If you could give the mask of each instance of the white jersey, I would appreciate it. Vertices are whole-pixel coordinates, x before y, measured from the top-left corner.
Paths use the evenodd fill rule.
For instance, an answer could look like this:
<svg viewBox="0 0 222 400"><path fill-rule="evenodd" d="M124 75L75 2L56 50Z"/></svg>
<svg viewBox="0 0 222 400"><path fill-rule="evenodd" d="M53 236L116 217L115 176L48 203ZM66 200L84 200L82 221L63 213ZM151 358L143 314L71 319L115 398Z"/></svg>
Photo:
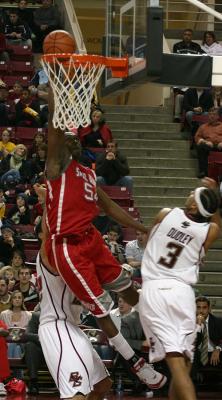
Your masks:
<svg viewBox="0 0 222 400"><path fill-rule="evenodd" d="M36 266L37 274L37 281L40 293L41 310L40 317L40 325L57 320L67 320L72 324L76 325L80 324L80 314L82 310L82 305L74 304L76 299L74 295L70 290L66 284L59 275L55 275L44 266L40 260L40 256L38 253Z"/></svg>
<svg viewBox="0 0 222 400"><path fill-rule="evenodd" d="M205 254L203 246L207 236L210 224L208 222L200 223L195 222L186 216L184 211L179 208L173 208L165 217L160 224L154 226L151 232L143 257L141 270L143 281L163 279L176 279L187 284L195 284L198 278L199 266L201 260Z"/></svg>

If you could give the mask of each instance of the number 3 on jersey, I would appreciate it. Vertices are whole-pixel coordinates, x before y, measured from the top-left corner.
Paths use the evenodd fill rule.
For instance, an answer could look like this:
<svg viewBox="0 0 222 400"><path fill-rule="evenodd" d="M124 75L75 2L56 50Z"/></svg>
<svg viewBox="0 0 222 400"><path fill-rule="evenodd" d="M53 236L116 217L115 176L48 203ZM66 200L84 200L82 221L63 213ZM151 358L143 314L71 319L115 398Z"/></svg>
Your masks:
<svg viewBox="0 0 222 400"><path fill-rule="evenodd" d="M167 253L166 257L160 257L158 264L160 264L165 267L169 268L173 268L175 265L177 261L177 260L181 253L184 247L185 246L182 246L172 242L169 242L166 247L171 250Z"/></svg>
<svg viewBox="0 0 222 400"><path fill-rule="evenodd" d="M93 202L97 201L98 197L97 198L96 187L91 184L92 183L84 182L84 188L85 192L84 196L86 200Z"/></svg>

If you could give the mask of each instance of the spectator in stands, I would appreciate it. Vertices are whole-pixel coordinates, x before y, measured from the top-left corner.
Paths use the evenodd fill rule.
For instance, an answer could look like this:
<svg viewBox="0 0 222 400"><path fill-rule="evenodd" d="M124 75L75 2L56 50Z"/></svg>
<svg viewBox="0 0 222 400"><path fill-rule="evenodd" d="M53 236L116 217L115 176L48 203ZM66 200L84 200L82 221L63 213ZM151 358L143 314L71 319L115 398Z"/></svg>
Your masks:
<svg viewBox="0 0 222 400"><path fill-rule="evenodd" d="M11 265L13 268L13 264L11 264L11 262L16 251L18 250L22 252L24 251L24 246L22 240L16 236L16 235L12 228L4 226L3 228L2 226L2 236L0 236L0 262L2 265Z"/></svg>
<svg viewBox="0 0 222 400"><path fill-rule="evenodd" d="M28 151L29 158L35 158L37 155L37 150L40 145L45 144L46 144L46 135L44 133L38 132L37 132L34 137L33 139L33 143L31 147L29 149L29 153Z"/></svg>
<svg viewBox="0 0 222 400"><path fill-rule="evenodd" d="M93 110L91 116L91 124L88 126L84 128L80 128L79 131L79 136L82 146L88 148L105 148L107 145L112 139L112 133L110 129L106 123L105 122L103 114L101 110Z"/></svg>
<svg viewBox="0 0 222 400"><path fill-rule="evenodd" d="M7 188L12 187L14 190L15 185L19 183L25 183L29 181L30 172L28 168L28 164L26 159L27 155L27 148L22 144L18 144L12 153L7 155L0 163L0 179L2 184Z"/></svg>
<svg viewBox="0 0 222 400"><path fill-rule="evenodd" d="M47 152L47 145L43 143L44 144L39 145L37 149L36 157L35 158L31 160L30 164L32 181L31 181L33 184L37 182L43 178L44 176L45 167Z"/></svg>
<svg viewBox="0 0 222 400"><path fill-rule="evenodd" d="M30 210L28 204L28 197L23 193L19 193L16 198L16 205L11 208L10 209L7 214L7 221L9 221L13 224L17 225L20 224L25 225L29 225L31 222L31 215Z"/></svg>
<svg viewBox="0 0 222 400"><path fill-rule="evenodd" d="M0 278L4 278L8 279L8 291L11 292L13 291L14 287L16 282L15 275L13 268L10 266L5 266L0 269Z"/></svg>
<svg viewBox="0 0 222 400"><path fill-rule="evenodd" d="M9 91L8 99L12 101L16 104L21 98L23 90L23 87L20 81L16 81L14 84L12 89L10 90Z"/></svg>
<svg viewBox="0 0 222 400"><path fill-rule="evenodd" d="M5 198L3 189L0 188L0 222L2 223L3 220L5 216L6 210Z"/></svg>
<svg viewBox="0 0 222 400"><path fill-rule="evenodd" d="M35 32L34 30L34 32L36 36L35 47L36 45L36 51L38 51L42 52L42 45L43 41L47 34L54 30L58 29L60 25L60 18L59 13L56 7L57 6L52 5L52 0L42 0L42 2L41 7L37 9L34 13Z"/></svg>
<svg viewBox="0 0 222 400"><path fill-rule="evenodd" d="M45 361L38 335L39 322L40 312L33 312L30 320L26 329L25 336L26 343L25 344L25 359L26 365L28 369L29 383L29 389L28 393L36 396L39 392L38 379L38 372L41 365L45 365Z"/></svg>
<svg viewBox="0 0 222 400"><path fill-rule="evenodd" d="M195 372L198 372L198 369L208 366L215 367L222 367L222 319L213 315L211 312L211 308L209 299L204 296L200 296L196 298L197 318L197 332L196 349L194 359L194 364L193 368Z"/></svg>
<svg viewBox="0 0 222 400"><path fill-rule="evenodd" d="M141 264L143 255L147 242L148 237L147 234L142 233L138 231L136 231L136 239L128 242L126 245L125 252L126 259L128 264L134 268L134 272L133 277L141 277Z"/></svg>
<svg viewBox="0 0 222 400"><path fill-rule="evenodd" d="M198 177L201 178L208 175L208 156L211 151L222 151L222 124L219 120L219 114L218 109L212 107L209 111L209 118L207 123L201 125L198 129L195 135L195 140L197 152L199 167L199 172Z"/></svg>
<svg viewBox="0 0 222 400"><path fill-rule="evenodd" d="M0 277L0 313L5 310L9 309L11 304L11 295L9 294L8 287L8 279L6 278Z"/></svg>
<svg viewBox="0 0 222 400"><path fill-rule="evenodd" d="M27 23L23 21L19 18L18 10L14 9L10 11L9 16L9 22L5 24L4 29L4 31L8 44L17 45L25 45L31 48L32 48L31 32Z"/></svg>
<svg viewBox="0 0 222 400"><path fill-rule="evenodd" d="M198 43L192 41L193 34L193 30L191 29L185 29L183 32L183 40L174 44L173 49L173 53L182 54L200 54L204 53L204 51Z"/></svg>
<svg viewBox="0 0 222 400"><path fill-rule="evenodd" d="M11 295L11 305L9 309L1 312L0 319L10 328L26 328L31 318L31 312L27 311L24 305L23 296L19 290L15 290ZM8 358L20 358L23 353L23 347L21 343L11 342L13 343L8 343ZM21 378L21 371L17 372L16 370L16 376Z"/></svg>
<svg viewBox="0 0 222 400"><path fill-rule="evenodd" d="M0 81L0 126L6 126L10 125L11 109L10 105L8 101L8 90L6 85L1 79Z"/></svg>
<svg viewBox="0 0 222 400"><path fill-rule="evenodd" d="M222 87L213 87L212 92L212 94L214 102L214 106L215 108L219 108L219 113L221 117L222 111Z"/></svg>
<svg viewBox="0 0 222 400"><path fill-rule="evenodd" d="M7 45L5 36L3 32L3 28L1 24L1 21L0 24L0 61L3 61L8 62L9 60L9 56L7 50Z"/></svg>
<svg viewBox="0 0 222 400"><path fill-rule="evenodd" d="M33 12L31 8L28 8L28 1L26 0L22 0L18 1L18 10L17 8L19 18L28 25L30 30L32 31L33 23L34 23L33 18Z"/></svg>
<svg viewBox="0 0 222 400"><path fill-rule="evenodd" d="M128 163L126 157L119 152L117 143L115 141L111 141L107 143L106 152L98 155L96 163L96 167L97 181L98 185L106 185L123 186L127 187L132 192L133 180L129 173L129 168Z"/></svg>
<svg viewBox="0 0 222 400"><path fill-rule="evenodd" d="M119 227L115 225L111 225L108 230L106 235L103 236L105 242L109 248L114 257L118 260L120 264L123 264L125 261L125 251L123 246L118 242L119 240L120 235L119 232Z"/></svg>
<svg viewBox="0 0 222 400"><path fill-rule="evenodd" d="M201 47L204 52L209 55L222 55L222 47L216 39L215 33L211 31L205 31L203 36L203 40L202 45Z"/></svg>
<svg viewBox="0 0 222 400"><path fill-rule="evenodd" d="M0 396L6 396L7 392L4 385L4 380L8 378L10 375L10 370L9 363L7 355L7 349L6 336L7 338L9 332L7 328L7 326L1 319L0 322L0 352L1 356L0 369Z"/></svg>
<svg viewBox="0 0 222 400"><path fill-rule="evenodd" d="M16 126L33 127L39 127L40 125L40 106L39 101L37 98L33 98L33 97L28 88L23 88L23 90L21 98L17 103L15 107L16 114L15 119Z"/></svg>
<svg viewBox="0 0 222 400"><path fill-rule="evenodd" d="M31 282L31 278L32 276L30 268L26 266L23 266L19 268L18 275L18 282L14 285L14 290L18 290L22 292L24 300L24 306L25 304L27 310L32 311L37 304L39 300L38 292L35 287L33 283Z"/></svg>
<svg viewBox="0 0 222 400"><path fill-rule="evenodd" d="M25 258L23 250L17 249L19 250L15 250L10 261L10 264L13 269L14 274L16 281L19 281L19 277L18 274L21 267L25 266Z"/></svg>
<svg viewBox="0 0 222 400"><path fill-rule="evenodd" d="M7 156L8 154L12 153L16 146L15 143L11 142L10 140L11 134L9 130L8 129L4 129L2 132L1 136L0 147L0 160L1 160Z"/></svg>
<svg viewBox="0 0 222 400"><path fill-rule="evenodd" d="M192 130L194 126L192 123L192 119L194 114L201 115L206 115L211 107L214 105L213 98L211 91L209 89L199 88L190 88L185 92L184 96L183 109L185 111L186 115L186 120L191 130Z"/></svg>

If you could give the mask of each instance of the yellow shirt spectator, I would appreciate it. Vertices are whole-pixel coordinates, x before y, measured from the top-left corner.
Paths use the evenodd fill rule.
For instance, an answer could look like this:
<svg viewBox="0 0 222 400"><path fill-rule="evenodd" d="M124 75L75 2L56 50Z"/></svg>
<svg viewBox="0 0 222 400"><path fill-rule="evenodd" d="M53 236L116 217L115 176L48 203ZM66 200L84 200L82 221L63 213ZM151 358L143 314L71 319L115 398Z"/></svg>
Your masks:
<svg viewBox="0 0 222 400"><path fill-rule="evenodd" d="M0 159L2 159L4 158L15 149L16 145L14 143L10 141L10 133L6 128L2 133L2 139L0 142Z"/></svg>

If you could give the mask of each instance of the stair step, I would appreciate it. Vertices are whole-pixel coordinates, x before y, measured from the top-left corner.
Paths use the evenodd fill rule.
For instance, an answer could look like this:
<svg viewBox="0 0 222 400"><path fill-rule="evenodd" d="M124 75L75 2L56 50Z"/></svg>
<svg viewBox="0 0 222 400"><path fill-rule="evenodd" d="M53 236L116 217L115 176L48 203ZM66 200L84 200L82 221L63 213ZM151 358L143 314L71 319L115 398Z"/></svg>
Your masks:
<svg viewBox="0 0 222 400"><path fill-rule="evenodd" d="M214 286L215 282L217 285L222 285L222 274L219 272L200 272L199 277L199 284L213 284ZM221 292L222 294L222 291Z"/></svg>
<svg viewBox="0 0 222 400"><path fill-rule="evenodd" d="M140 140L133 138L131 138L131 133L130 136L126 138L118 138L118 148L121 149L131 149L129 148L138 149L140 148L145 149L155 148L162 149L160 148L167 149L174 149L177 151L181 149L189 149L190 145L191 144L187 141L179 139L169 140L168 139L168 138L163 140L159 140L156 138L155 140L147 138L148 139L140 139Z"/></svg>
<svg viewBox="0 0 222 400"><path fill-rule="evenodd" d="M169 112L173 109L170 107L161 107L163 106L157 107L146 107L131 105L133 106L117 105L104 105L102 108L105 110L106 114L117 113L120 115L123 113L135 114L165 114L169 115Z"/></svg>
<svg viewBox="0 0 222 400"><path fill-rule="evenodd" d="M132 113L134 114L128 113L112 113L108 112L110 113L105 114L105 118L108 125L109 125L114 121L128 121L126 122L132 121L136 121L140 122L142 118L143 123L144 122L151 122L151 121L155 122L157 116L152 113L149 113L143 114L141 119L141 114L137 113ZM158 121L161 122L165 121L166 122L171 122L172 124L172 115L168 114L158 114Z"/></svg>
<svg viewBox="0 0 222 400"><path fill-rule="evenodd" d="M130 166L130 172L131 176L136 176L140 175L142 177L172 177L177 178L182 177L186 178L190 177L195 178L196 176L196 170L193 168L188 166L184 167L179 167L173 168L168 166L168 167L163 168L162 164L161 163L161 167L155 166L157 167L149 166Z"/></svg>
<svg viewBox="0 0 222 400"><path fill-rule="evenodd" d="M181 133L172 131L170 130L171 131L164 130L166 131L161 131L145 130L138 132L138 130L126 129L128 130L118 128L120 129L112 129L113 136L117 139L117 143L120 138L124 138L129 140L134 139L143 139L145 138L155 140L158 136L158 139L165 140L173 140L173 139L177 140L181 139L182 141Z"/></svg>
<svg viewBox="0 0 222 400"><path fill-rule="evenodd" d="M206 272L218 272L222 273L222 265L221 261L215 261L217 260L208 261L208 260L204 262L204 263L201 267L201 271Z"/></svg>
<svg viewBox="0 0 222 400"><path fill-rule="evenodd" d="M132 129L133 131L137 130L139 132L144 130L159 131L163 132L168 131L180 133L180 126L171 122L159 122L159 120L154 122L147 122L129 121L131 122L124 121L118 120L120 121L114 121L110 122L110 126L112 131L116 129L118 129L122 128L125 130L127 129L130 133Z"/></svg>
<svg viewBox="0 0 222 400"><path fill-rule="evenodd" d="M148 176L133 176L134 186L134 188L138 186L146 186L144 187L151 186L152 188L156 187L160 187L163 186L167 188L170 187L176 188L180 187L187 188L195 188L200 181L196 178L180 177L163 176L165 177L154 176L156 177Z"/></svg>
<svg viewBox="0 0 222 400"><path fill-rule="evenodd" d="M135 156L135 153L139 158L150 157L155 157L171 159L176 157L175 156L179 153L175 149L165 148L158 148L148 148L150 149L144 148L122 148L121 151L128 159L131 157ZM190 153L190 149L188 148L181 148L179 152L180 157L183 158L189 159Z"/></svg>
<svg viewBox="0 0 222 400"><path fill-rule="evenodd" d="M171 158L170 160L166 158L142 157L139 158L135 157L128 157L128 162L130 166L135 166L139 167L146 166L157 166L168 167L170 162L171 169L173 167L177 168L178 167L185 167L195 168L197 165L197 160L193 159L185 158L179 158L179 154L177 158Z"/></svg>
<svg viewBox="0 0 222 400"><path fill-rule="evenodd" d="M213 296L209 298L211 305L212 308L216 309L220 309L221 312L222 310L222 297L217 297Z"/></svg>
<svg viewBox="0 0 222 400"><path fill-rule="evenodd" d="M135 196L134 194L134 198L136 203L140 210L141 210L141 206L150 206L154 207L155 206L160 208L167 207L173 208L174 207L183 207L185 203L187 196L182 197L180 196L174 197L176 196L161 197L163 196Z"/></svg>
<svg viewBox="0 0 222 400"><path fill-rule="evenodd" d="M222 292L222 285L218 284L204 284L200 283L200 284L195 285L195 287L197 290L199 294L197 295L203 295L208 297L208 296L212 295L216 296L220 296Z"/></svg>
<svg viewBox="0 0 222 400"><path fill-rule="evenodd" d="M221 261L221 265L222 263L222 250L218 249L209 249L206 256L206 260L211 261Z"/></svg>
<svg viewBox="0 0 222 400"><path fill-rule="evenodd" d="M192 191L193 187L187 188L189 187L180 187L166 186L160 187L162 186L157 187L153 186L142 186L144 185L139 186L134 184L133 191L134 198L135 197L144 195L145 196L185 196L185 197L189 195L190 191Z"/></svg>

